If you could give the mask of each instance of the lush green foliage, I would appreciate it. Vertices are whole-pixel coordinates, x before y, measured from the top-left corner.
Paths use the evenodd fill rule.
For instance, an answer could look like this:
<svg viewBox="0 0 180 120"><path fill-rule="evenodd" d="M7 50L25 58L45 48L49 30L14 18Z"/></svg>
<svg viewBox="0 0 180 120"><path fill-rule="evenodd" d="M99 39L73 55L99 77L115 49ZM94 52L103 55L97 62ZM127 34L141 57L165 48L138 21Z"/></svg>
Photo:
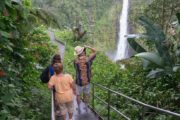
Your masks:
<svg viewBox="0 0 180 120"><path fill-rule="evenodd" d="M121 69L119 65L111 62L104 54L104 50L115 48L116 31L118 30L117 19L119 15L121 6L120 1L116 0L61 0L33 0L33 7L30 0L0 0L0 73L5 71L6 75L0 76L0 120L7 120L29 119L38 120L43 120L50 119L50 94L46 86L41 84L39 78L40 73L45 66L50 63L50 58L57 50L55 46L51 45L48 35L46 33L46 27L42 26L43 23L61 29L55 30L56 36L58 39L65 43L64 71L75 76L75 71L73 66L74 52L74 46L87 44L98 48L98 54L93 64L92 73L92 80L95 82L149 104L180 113L179 94L179 86L180 70L176 68L176 72L173 72L173 67L178 65L180 61L177 52L180 40L180 31L179 22L175 15L179 10L178 4L172 0L143 0L131 1L130 19L130 23L133 33L146 33L147 40L143 39L136 41L136 47L139 52L144 51L150 51L151 53L138 55L151 62L147 62L145 70L143 64L138 58L134 57L128 60L121 62L126 65L126 69ZM132 119L141 119L142 108L118 96L112 95L110 100L111 104L119 110L127 115ZM150 110L145 110L145 117L149 120L175 120L168 116L160 115ZM87 31L85 37L79 41L74 41L73 28L81 24L82 29ZM107 118L107 107L102 104L99 100L95 100L95 106L97 111L105 118ZM154 79L146 77L148 73L154 74L159 68L164 69L166 74L161 75ZM96 88L95 94L105 101L108 101L107 92ZM111 112L111 119L118 120L124 119L119 117L115 112ZM146 15L151 19L146 19L146 17L141 17L139 22L139 15ZM40 9L35 8L40 6ZM164 45L171 45L169 46L162 46Z"/></svg>
<svg viewBox="0 0 180 120"><path fill-rule="evenodd" d="M0 6L0 51L0 70L5 72L6 75L0 77L0 97L1 95L0 104L0 119L3 120L36 119L49 119L49 113L50 95L45 86L45 88L40 84L39 75L40 73L38 69L45 65L49 62L49 59L54 52L55 47L51 46L49 42L49 39L46 33L44 28L33 29L37 24L30 18L33 18L30 13L31 7L28 0L22 2L18 1L11 2L11 0L2 0ZM43 114L47 112L46 116Z"/></svg>

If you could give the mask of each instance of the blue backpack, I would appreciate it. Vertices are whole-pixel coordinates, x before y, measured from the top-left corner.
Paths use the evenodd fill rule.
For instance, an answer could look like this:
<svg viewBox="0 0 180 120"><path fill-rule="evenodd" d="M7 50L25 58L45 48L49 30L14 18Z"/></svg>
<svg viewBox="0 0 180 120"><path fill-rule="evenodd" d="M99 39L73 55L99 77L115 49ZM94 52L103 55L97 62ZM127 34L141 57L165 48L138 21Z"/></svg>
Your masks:
<svg viewBox="0 0 180 120"><path fill-rule="evenodd" d="M50 65L46 67L42 72L40 76L41 82L44 83L48 83L50 79L50 75L51 77L54 73L54 70L52 66Z"/></svg>

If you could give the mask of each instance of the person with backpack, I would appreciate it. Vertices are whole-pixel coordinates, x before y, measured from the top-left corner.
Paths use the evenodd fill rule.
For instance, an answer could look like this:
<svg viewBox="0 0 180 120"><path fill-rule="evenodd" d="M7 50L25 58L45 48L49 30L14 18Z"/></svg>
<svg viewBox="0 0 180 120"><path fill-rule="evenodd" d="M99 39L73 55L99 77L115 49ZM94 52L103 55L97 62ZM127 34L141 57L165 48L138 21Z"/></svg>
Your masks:
<svg viewBox="0 0 180 120"><path fill-rule="evenodd" d="M63 120L66 120L66 113L70 114L69 115L69 120L72 120L72 118L74 110L73 97L74 97L73 92L75 95L75 86L73 82L72 76L69 74L64 74L62 73L63 69L63 65L60 63L55 63L53 66L55 73L50 79L50 81L48 83L48 88L50 89L55 88L55 100L57 101L57 105L58 105L61 112L62 117L63 115Z"/></svg>
<svg viewBox="0 0 180 120"><path fill-rule="evenodd" d="M52 59L51 64L46 67L41 74L40 77L42 83L48 83L52 75L53 77L54 74L54 70L53 65L56 63L62 63L61 60L61 56L59 54L55 54ZM57 117L61 117L61 112L56 104L56 100L55 103L55 112Z"/></svg>
<svg viewBox="0 0 180 120"><path fill-rule="evenodd" d="M61 63L61 56L59 54L55 54L52 59L51 64L46 67L41 74L40 77L42 83L48 83L48 81L49 81L51 76L54 75L54 71L53 66L55 63Z"/></svg>
<svg viewBox="0 0 180 120"><path fill-rule="evenodd" d="M79 115L81 112L80 106L81 100L81 94L83 94L83 99L86 105L86 112L87 110L87 106L89 102L90 96L90 89L91 73L91 68L94 58L95 60L96 54L96 50L93 48L89 46L83 46L85 47L80 46L76 46L75 49L74 56L75 54L76 58L74 61L74 67L76 71L76 89L77 99L78 109ZM90 49L91 51L90 55L88 56L86 53L86 49Z"/></svg>

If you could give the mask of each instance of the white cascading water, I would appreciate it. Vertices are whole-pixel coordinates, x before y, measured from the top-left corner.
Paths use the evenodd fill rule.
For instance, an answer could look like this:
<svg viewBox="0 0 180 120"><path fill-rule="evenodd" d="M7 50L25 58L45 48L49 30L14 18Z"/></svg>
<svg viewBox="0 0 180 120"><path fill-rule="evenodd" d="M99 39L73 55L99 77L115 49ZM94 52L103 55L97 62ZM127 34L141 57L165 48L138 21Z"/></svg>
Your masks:
<svg viewBox="0 0 180 120"><path fill-rule="evenodd" d="M126 37L124 36L128 34L128 14L129 4L129 0L123 0L123 6L120 19L120 29L118 35L118 40L117 49L116 53L115 60L116 61L124 59L129 58L128 52L129 48L129 45Z"/></svg>

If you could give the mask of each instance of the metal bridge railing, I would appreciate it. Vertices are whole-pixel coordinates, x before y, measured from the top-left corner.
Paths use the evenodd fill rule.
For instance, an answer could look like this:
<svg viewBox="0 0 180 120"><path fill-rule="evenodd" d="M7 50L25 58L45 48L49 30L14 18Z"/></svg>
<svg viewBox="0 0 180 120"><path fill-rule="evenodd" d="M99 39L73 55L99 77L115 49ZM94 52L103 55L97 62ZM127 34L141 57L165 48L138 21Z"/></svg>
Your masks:
<svg viewBox="0 0 180 120"><path fill-rule="evenodd" d="M54 90L51 90L51 120L55 120L55 115L54 102Z"/></svg>
<svg viewBox="0 0 180 120"><path fill-rule="evenodd" d="M126 99L127 100L131 101L131 102L139 105L142 106L142 120L144 119L144 111L145 109L149 109L154 110L160 113L168 115L171 115L175 117L180 119L180 114L178 113L172 112L168 110L160 109L162 108L155 107L151 105L146 104L140 101L134 99L123 94L110 89L106 87L99 84L97 84L93 82L91 82L92 88L92 107L95 111L95 104L94 102L95 98L102 102L103 103L108 107L108 116L107 114L108 120L110 120L111 115L110 117L110 115L111 109L123 117L128 120L130 120L130 118L118 110L109 103L111 103L110 98L111 100L111 93L116 94L118 96L120 96ZM108 95L107 102L103 100L99 97L95 95L95 86L104 90L107 91Z"/></svg>

